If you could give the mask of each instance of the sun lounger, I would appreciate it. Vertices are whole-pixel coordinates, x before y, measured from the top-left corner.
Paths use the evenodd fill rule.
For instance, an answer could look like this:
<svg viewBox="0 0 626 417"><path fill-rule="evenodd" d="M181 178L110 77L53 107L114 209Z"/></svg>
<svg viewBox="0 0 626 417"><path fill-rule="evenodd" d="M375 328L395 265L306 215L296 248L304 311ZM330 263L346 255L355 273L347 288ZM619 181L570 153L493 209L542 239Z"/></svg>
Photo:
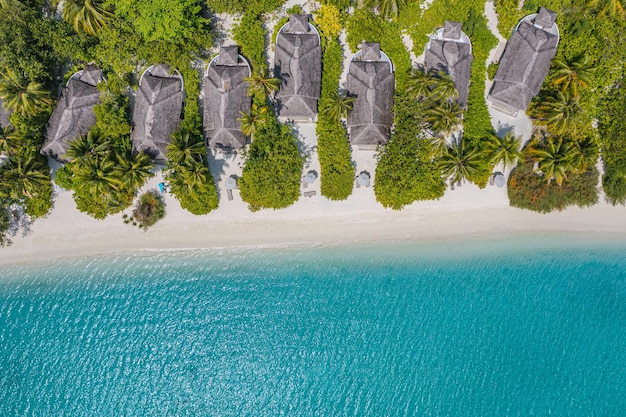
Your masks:
<svg viewBox="0 0 626 417"><path fill-rule="evenodd" d="M303 193L304 198L305 197L309 197L309 198L316 195L316 191L307 191Z"/></svg>
<svg viewBox="0 0 626 417"><path fill-rule="evenodd" d="M233 194L231 189L227 189L226 192L227 190L227 197L229 201L232 201L233 199Z"/></svg>

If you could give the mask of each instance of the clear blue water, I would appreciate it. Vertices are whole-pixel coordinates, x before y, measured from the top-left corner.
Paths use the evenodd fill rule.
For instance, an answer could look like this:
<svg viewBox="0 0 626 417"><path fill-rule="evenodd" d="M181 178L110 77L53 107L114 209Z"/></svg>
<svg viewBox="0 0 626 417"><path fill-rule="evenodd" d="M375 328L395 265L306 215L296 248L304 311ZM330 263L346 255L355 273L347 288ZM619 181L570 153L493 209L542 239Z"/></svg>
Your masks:
<svg viewBox="0 0 626 417"><path fill-rule="evenodd" d="M153 252L0 267L0 416L476 416L625 416L626 400L626 242L589 240L585 235L557 237L518 236L488 241L481 240L359 245L352 247L320 247L178 252Z"/></svg>

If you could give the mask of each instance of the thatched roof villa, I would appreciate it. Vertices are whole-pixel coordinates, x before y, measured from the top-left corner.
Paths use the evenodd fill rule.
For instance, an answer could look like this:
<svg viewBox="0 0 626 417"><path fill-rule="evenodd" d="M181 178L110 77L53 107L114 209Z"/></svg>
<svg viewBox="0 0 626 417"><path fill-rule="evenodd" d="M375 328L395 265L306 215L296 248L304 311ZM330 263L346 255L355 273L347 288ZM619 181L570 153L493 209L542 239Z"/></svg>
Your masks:
<svg viewBox="0 0 626 417"><path fill-rule="evenodd" d="M471 64L473 59L470 39L462 30L462 22L446 21L443 28L436 31L427 44L425 54L425 63L428 70L443 71L447 73L453 80L458 93L457 103L461 106L466 108L469 91L470 75Z"/></svg>
<svg viewBox="0 0 626 417"><path fill-rule="evenodd" d="M515 115L520 111L526 111L531 100L540 90L557 50L559 39L559 32L555 22L557 14L550 10L542 7L537 14L532 14L521 19L513 34L509 40L499 65L488 99L493 103L494 107L504 112Z"/></svg>
<svg viewBox="0 0 626 417"><path fill-rule="evenodd" d="M392 63L386 54L380 50L380 43L364 43L360 51L355 54L350 63L347 78L347 87L350 95L355 97L352 110L348 116L347 123L350 130L349 137L351 144L359 146L363 148L386 144L390 136L390 132L393 121L392 111L395 82Z"/></svg>
<svg viewBox="0 0 626 417"><path fill-rule="evenodd" d="M240 131L241 125L239 118L242 112L249 113L251 108L251 99L247 94L248 84L244 79L251 75L251 69L247 62L238 52L238 46L222 46L219 55L210 62L204 79L204 100L203 123L208 146L213 149L219 149L225 151L233 151L244 147L246 143L246 136Z"/></svg>
<svg viewBox="0 0 626 417"><path fill-rule="evenodd" d="M134 152L145 151L156 163L164 164L166 160L166 148L171 140L171 136L177 129L180 123L183 99L183 78L176 70L172 70L168 64L160 64L149 67L141 76L138 89L135 98L133 113L133 129L131 135Z"/></svg>
<svg viewBox="0 0 626 417"><path fill-rule="evenodd" d="M96 65L88 64L84 69L72 75L63 89L46 127L45 142L41 150L42 154L53 158L62 163L68 162L66 155L70 142L76 139L80 135L85 135L96 124L96 117L94 111L94 106L99 103L100 93L96 85L103 79L102 72Z"/></svg>
<svg viewBox="0 0 626 417"><path fill-rule="evenodd" d="M282 81L276 95L279 105L279 116L295 120L306 121L313 121L317 113L317 102L320 97L321 83L321 48L319 32L308 21L308 16L304 14L291 14L288 22L277 33L274 71L276 77Z"/></svg>

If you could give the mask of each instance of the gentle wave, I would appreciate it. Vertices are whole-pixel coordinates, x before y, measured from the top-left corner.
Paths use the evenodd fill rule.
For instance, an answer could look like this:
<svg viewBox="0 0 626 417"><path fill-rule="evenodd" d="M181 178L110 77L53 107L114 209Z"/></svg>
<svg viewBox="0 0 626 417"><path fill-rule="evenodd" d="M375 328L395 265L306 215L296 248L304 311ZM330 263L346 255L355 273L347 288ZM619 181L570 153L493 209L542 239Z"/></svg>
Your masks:
<svg viewBox="0 0 626 417"><path fill-rule="evenodd" d="M583 243L537 235L500 239L324 247L283 247L129 253L106 257L72 259L4 268L0 287L0 416L527 416L534 415L587 416L619 416L626 407L626 265L623 245L598 241Z"/></svg>

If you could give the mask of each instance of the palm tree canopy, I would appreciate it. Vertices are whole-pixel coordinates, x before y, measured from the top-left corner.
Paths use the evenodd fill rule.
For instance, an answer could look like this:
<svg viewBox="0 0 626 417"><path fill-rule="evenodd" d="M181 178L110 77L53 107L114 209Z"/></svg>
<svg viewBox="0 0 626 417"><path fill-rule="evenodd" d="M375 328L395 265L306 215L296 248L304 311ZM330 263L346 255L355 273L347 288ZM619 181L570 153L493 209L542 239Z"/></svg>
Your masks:
<svg viewBox="0 0 626 417"><path fill-rule="evenodd" d="M154 175L152 172L154 165L149 155L142 151L133 155L130 152L125 154L118 154L117 157L118 164L116 168L118 178L120 179L120 184L128 190L133 192L144 184L146 180Z"/></svg>
<svg viewBox="0 0 626 417"><path fill-rule="evenodd" d="M94 36L102 27L106 26L108 19L113 15L105 7L104 0L64 0L63 5L63 17L65 21L72 25L77 32L83 32Z"/></svg>
<svg viewBox="0 0 626 417"><path fill-rule="evenodd" d="M464 180L472 181L480 171L481 163L480 155L477 148L470 148L465 145L465 140L456 141L444 151L439 161L438 165L441 170L444 177L449 178L453 182L458 182Z"/></svg>
<svg viewBox="0 0 626 417"><path fill-rule="evenodd" d="M506 166L511 166L517 161L523 161L523 155L521 151L521 137L516 137L512 131L509 131L501 138L494 134L490 139L487 145L492 154L491 158L491 162L495 165L501 162L503 163L503 169L506 169Z"/></svg>
<svg viewBox="0 0 626 417"><path fill-rule="evenodd" d="M567 173L574 170L573 162L575 155L575 151L572 142L563 140L563 138L550 138L546 141L545 146L533 146L530 150L530 154L535 158L539 165L538 169L544 174L548 184L554 179L560 187L565 178L567 177Z"/></svg>
<svg viewBox="0 0 626 417"><path fill-rule="evenodd" d="M422 68L414 68L411 72L409 79L407 80L406 91L409 98L417 100L422 100L430 97L431 91L435 87L436 80L432 72L426 71Z"/></svg>
<svg viewBox="0 0 626 417"><path fill-rule="evenodd" d="M263 75L256 73L251 76L244 79L248 84L248 95L252 96L256 95L264 98L271 97L274 92L279 90L280 83L280 79L276 78L272 78L264 77Z"/></svg>
<svg viewBox="0 0 626 417"><path fill-rule="evenodd" d="M458 98L458 91L452 78L448 74L443 71L437 71L437 77L434 77L435 82L432 88L432 95L435 100L448 101L452 101Z"/></svg>
<svg viewBox="0 0 626 417"><path fill-rule="evenodd" d="M109 154L110 147L111 145L109 140L101 136L97 130L92 129L85 135L80 135L74 140L69 143L69 145L66 156L72 161L76 161L76 164L80 166L89 159L105 157Z"/></svg>
<svg viewBox="0 0 626 417"><path fill-rule="evenodd" d="M555 73L556 77L552 82L553 85L561 87L562 91L566 91L569 90L572 96L577 97L580 89L589 86L592 82L593 75L597 68L592 64L588 56L580 56L572 60L571 62L555 59L553 63L555 67Z"/></svg>
<svg viewBox="0 0 626 417"><path fill-rule="evenodd" d="M4 101L4 105L8 108L26 115L33 115L46 106L52 104L52 100L49 94L40 83L32 82L27 82L19 75L10 69L6 69L4 72L0 73L0 96Z"/></svg>
<svg viewBox="0 0 626 417"><path fill-rule="evenodd" d="M269 112L269 108L264 105L259 106L258 104L254 103L251 106L251 110L249 114L240 111L241 115L238 120L241 124L240 130L247 136L254 136L254 135L261 125L266 123Z"/></svg>
<svg viewBox="0 0 626 417"><path fill-rule="evenodd" d="M618 17L622 19L626 19L626 10L624 6L620 0L589 0L587 3L588 6L592 8L600 8L600 16L614 16Z"/></svg>
<svg viewBox="0 0 626 417"><path fill-rule="evenodd" d="M578 114L581 108L577 97L571 96L567 91L565 94L558 90L555 95L546 98L537 108L538 118L545 123L549 130L560 134L572 128L576 123Z"/></svg>
<svg viewBox="0 0 626 417"><path fill-rule="evenodd" d="M338 121L342 119L342 118L346 118L348 114L352 109L355 98L347 95L348 94L341 94L337 91L333 91L330 97L322 99L321 103L322 107L322 111L326 112L331 120Z"/></svg>
<svg viewBox="0 0 626 417"><path fill-rule="evenodd" d="M48 183L51 179L42 170L42 164L35 155L30 154L17 156L8 160L1 170L0 183L0 187L2 190L1 195L16 201L20 201L26 198L32 198L38 193L36 192Z"/></svg>
<svg viewBox="0 0 626 417"><path fill-rule="evenodd" d="M459 124L462 114L462 110L458 104L459 103L446 101L427 110L425 120L433 131L445 134L449 133Z"/></svg>
<svg viewBox="0 0 626 417"><path fill-rule="evenodd" d="M192 164L197 161L197 156L204 154L204 142L201 136L194 135L187 131L177 131L172 136L172 140L167 147L167 154L168 160L172 166L188 164Z"/></svg>

